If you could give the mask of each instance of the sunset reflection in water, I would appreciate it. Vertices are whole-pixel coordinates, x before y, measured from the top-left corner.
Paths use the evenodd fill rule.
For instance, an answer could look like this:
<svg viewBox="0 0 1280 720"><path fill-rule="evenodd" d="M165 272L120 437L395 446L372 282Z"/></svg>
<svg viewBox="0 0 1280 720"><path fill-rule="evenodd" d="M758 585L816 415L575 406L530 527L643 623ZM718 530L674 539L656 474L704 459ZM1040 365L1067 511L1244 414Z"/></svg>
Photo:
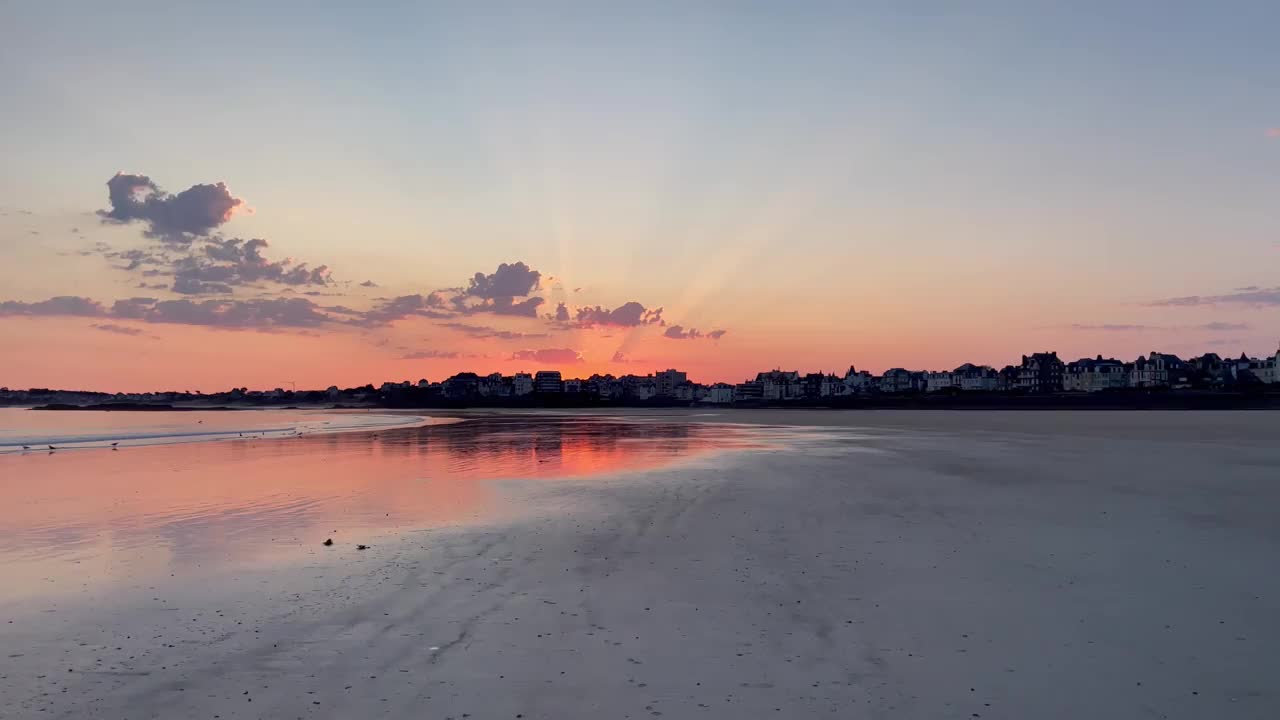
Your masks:
<svg viewBox="0 0 1280 720"><path fill-rule="evenodd" d="M752 446L752 436L745 429L676 420L549 416L484 416L458 423L364 433L316 434L277 440L256 439L133 448L122 451L90 450L0 457L0 571L8 580L0 591L0 601L85 588L194 566L207 567L280 559L332 536L339 543L354 542L384 533L452 524L506 511L489 479L571 478L645 469L717 449Z"/></svg>

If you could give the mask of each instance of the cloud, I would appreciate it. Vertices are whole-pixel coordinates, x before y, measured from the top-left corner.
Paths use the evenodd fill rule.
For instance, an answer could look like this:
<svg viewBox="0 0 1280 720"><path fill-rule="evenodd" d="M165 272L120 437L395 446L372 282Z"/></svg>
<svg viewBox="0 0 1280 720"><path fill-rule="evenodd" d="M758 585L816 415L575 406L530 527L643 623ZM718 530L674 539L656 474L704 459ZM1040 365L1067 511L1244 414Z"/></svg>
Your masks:
<svg viewBox="0 0 1280 720"><path fill-rule="evenodd" d="M486 326L472 325L459 322L445 322L440 326L455 330L475 338L507 340L548 337L547 333L528 333L505 330L501 330Z"/></svg>
<svg viewBox="0 0 1280 720"><path fill-rule="evenodd" d="M666 330L663 334L664 337L671 339L683 340L688 339L699 339L703 338L717 340L724 336L727 331L719 329L704 333L695 328L691 328L686 331L683 326L677 325L673 325Z"/></svg>
<svg viewBox="0 0 1280 720"><path fill-rule="evenodd" d="M1269 138L1280 138L1280 127L1269 128L1266 132L1266 136Z"/></svg>
<svg viewBox="0 0 1280 720"><path fill-rule="evenodd" d="M204 281L188 277L177 277L172 285L172 289L175 293L190 295L215 294L229 294L233 292L231 286L224 283Z"/></svg>
<svg viewBox="0 0 1280 720"><path fill-rule="evenodd" d="M493 300L526 296L540 287L541 272L530 269L523 261L510 264L504 263L500 264L495 272L488 275L478 272L470 279L465 295Z"/></svg>
<svg viewBox="0 0 1280 720"><path fill-rule="evenodd" d="M632 327L643 325L655 324L660 326L665 324L661 316L663 309L659 308L652 310L637 302L630 301L610 311L598 305L593 307L589 306L580 308L576 311L575 320L581 327L608 326Z"/></svg>
<svg viewBox="0 0 1280 720"><path fill-rule="evenodd" d="M484 300L479 303L467 302L467 296L459 296L453 300L455 311L464 314L490 313L500 315L528 317L537 317L538 307L546 301L540 297L533 297L517 302L511 297L500 297Z"/></svg>
<svg viewBox="0 0 1280 720"><path fill-rule="evenodd" d="M377 283L371 280L367 280L359 284L361 287L372 288L379 287Z"/></svg>
<svg viewBox="0 0 1280 720"><path fill-rule="evenodd" d="M1235 323L1216 321L1200 325L1195 327L1198 329L1217 332L1230 331L1235 331L1248 330L1250 326L1244 323Z"/></svg>
<svg viewBox="0 0 1280 720"><path fill-rule="evenodd" d="M59 296L41 302L0 301L0 316L47 316L102 317L139 320L151 323L179 324L239 329L306 328L334 320L311 301L304 298L258 298L245 300L215 299L196 301L187 299L164 300L148 297L139 297L117 300L109 309L89 298L70 296Z"/></svg>
<svg viewBox="0 0 1280 720"><path fill-rule="evenodd" d="M1137 324L1074 324L1070 327L1075 330L1092 331L1127 332L1155 330L1164 329L1158 326L1154 326Z"/></svg>
<svg viewBox="0 0 1280 720"><path fill-rule="evenodd" d="M110 209L97 211L105 222L126 223L137 221L145 223L147 236L178 244L187 244L195 237L206 236L231 219L237 209L244 206L244 201L231 195L224 183L194 185L174 195L165 192L147 176L119 173L107 181Z"/></svg>
<svg viewBox="0 0 1280 720"><path fill-rule="evenodd" d="M305 263L296 264L290 259L272 262L263 256L261 250L269 245L264 239L243 240L236 238L227 239L215 237L207 240L201 252L195 252L172 261L171 268L175 280L174 291L186 294L198 294L210 292L230 292L230 286L241 286L264 281L293 286L329 285L329 269L326 264L311 268ZM205 288L204 283L216 283L228 289Z"/></svg>
<svg viewBox="0 0 1280 720"><path fill-rule="evenodd" d="M1153 306L1178 307L1190 307L1206 305L1229 304L1251 305L1256 307L1275 306L1280 306L1280 287L1264 288L1253 287L1252 289L1244 289L1225 294L1205 296L1184 296L1155 301L1149 304Z"/></svg>
<svg viewBox="0 0 1280 720"><path fill-rule="evenodd" d="M137 328L107 323L102 323L89 326L98 330L122 335L135 336L143 334L143 330Z"/></svg>
<svg viewBox="0 0 1280 720"><path fill-rule="evenodd" d="M530 349L516 351L512 356L512 360L530 361L547 364L571 364L583 362L583 358L578 351L566 348L547 348L549 349L528 350Z"/></svg>
<svg viewBox="0 0 1280 720"><path fill-rule="evenodd" d="M0 316L71 316L94 317L105 315L106 311L102 304L88 298L73 296L57 296L47 300L35 302L11 301L0 301Z"/></svg>
<svg viewBox="0 0 1280 720"><path fill-rule="evenodd" d="M615 352L611 358L611 362L616 363L626 363L630 362L629 358L620 350Z"/></svg>
<svg viewBox="0 0 1280 720"><path fill-rule="evenodd" d="M560 301L557 306L555 313L552 319L558 322L569 322L571 317L569 310L566 304Z"/></svg>
<svg viewBox="0 0 1280 720"><path fill-rule="evenodd" d="M455 359L461 357L460 353L456 351L428 350L422 350L404 354L401 359L410 360L435 359Z"/></svg>
<svg viewBox="0 0 1280 720"><path fill-rule="evenodd" d="M445 314L435 309L444 303L436 293L427 295L417 294L400 296L389 299L384 299L372 309L362 314L359 324L370 326L383 326L410 316L419 316L436 318L445 317Z"/></svg>

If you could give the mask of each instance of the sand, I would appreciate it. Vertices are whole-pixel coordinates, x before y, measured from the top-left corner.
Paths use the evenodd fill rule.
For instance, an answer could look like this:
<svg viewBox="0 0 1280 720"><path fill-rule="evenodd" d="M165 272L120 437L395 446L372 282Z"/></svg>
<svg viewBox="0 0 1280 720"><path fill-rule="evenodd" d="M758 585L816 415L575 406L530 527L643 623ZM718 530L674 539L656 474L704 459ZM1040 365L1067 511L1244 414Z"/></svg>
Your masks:
<svg viewBox="0 0 1280 720"><path fill-rule="evenodd" d="M300 566L163 582L88 609L68 606L0 626L2 717L201 718L845 718L1274 718L1280 716L1280 415L1265 413L763 413L689 419L810 426L773 430L776 448L718 454L659 469L558 482L502 481L500 491L523 512L495 521L410 533L362 552L343 545Z"/></svg>

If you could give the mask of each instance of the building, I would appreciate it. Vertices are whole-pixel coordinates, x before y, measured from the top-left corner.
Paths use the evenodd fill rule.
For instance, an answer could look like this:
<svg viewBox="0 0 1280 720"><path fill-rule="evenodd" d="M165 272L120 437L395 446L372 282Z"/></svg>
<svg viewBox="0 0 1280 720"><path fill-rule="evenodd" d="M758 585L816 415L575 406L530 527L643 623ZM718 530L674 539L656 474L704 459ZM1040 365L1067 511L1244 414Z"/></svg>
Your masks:
<svg viewBox="0 0 1280 720"><path fill-rule="evenodd" d="M567 379L563 381L563 392L567 394L574 394L581 393L583 388L583 382L579 379Z"/></svg>
<svg viewBox="0 0 1280 720"><path fill-rule="evenodd" d="M967 363L956 368L952 373L954 386L963 391L970 392L978 391L987 392L998 390L999 385L999 373L989 366L979 366Z"/></svg>
<svg viewBox="0 0 1280 720"><path fill-rule="evenodd" d="M735 398L735 390L734 386L724 383L714 383L708 390L706 401L711 403L720 404L728 404L734 402Z"/></svg>
<svg viewBox="0 0 1280 720"><path fill-rule="evenodd" d="M901 368L891 368L880 377L880 392L887 393L901 393L917 391L923 388L925 380L925 374L912 372Z"/></svg>
<svg viewBox="0 0 1280 720"><path fill-rule="evenodd" d="M687 382L687 373L673 369L668 369L657 373L654 377L657 397L677 397L677 389L681 385Z"/></svg>
<svg viewBox="0 0 1280 720"><path fill-rule="evenodd" d="M843 378L843 382L846 388L846 394L857 394L867 392L873 389L875 382L875 377L866 371L857 371L855 367L851 365Z"/></svg>
<svg viewBox="0 0 1280 720"><path fill-rule="evenodd" d="M1024 392L1039 393L1059 392L1063 390L1063 376L1065 367L1055 352L1043 352L1030 355L1023 355L1021 364L1018 368L1017 389Z"/></svg>
<svg viewBox="0 0 1280 720"><path fill-rule="evenodd" d="M758 373L756 379L761 388L763 400L774 401L798 399L803 396L803 383L798 371L782 371L774 369L773 371Z"/></svg>
<svg viewBox="0 0 1280 720"><path fill-rule="evenodd" d="M1134 387L1145 388L1170 387L1177 378L1186 370L1184 362L1175 355L1153 352L1147 357L1140 356L1134 363L1130 378L1130 385Z"/></svg>
<svg viewBox="0 0 1280 720"><path fill-rule="evenodd" d="M958 384L956 374L948 371L936 372L931 371L926 373L925 386L925 392L939 392L958 388Z"/></svg>
<svg viewBox="0 0 1280 720"><path fill-rule="evenodd" d="M1063 390L1070 392L1093 392L1128 387L1131 371L1126 364L1118 360L1104 358L1100 355L1092 359L1086 358L1067 364L1063 377Z"/></svg>
<svg viewBox="0 0 1280 720"><path fill-rule="evenodd" d="M760 401L764 399L764 391L762 383L755 381L747 381L736 386L734 395L736 401L745 401L749 402L756 401Z"/></svg>
<svg viewBox="0 0 1280 720"><path fill-rule="evenodd" d="M549 370L543 370L536 373L533 380L533 390L537 393L559 393L563 390L561 371Z"/></svg>
<svg viewBox="0 0 1280 720"><path fill-rule="evenodd" d="M534 391L534 382L533 378L530 374L522 372L517 372L512 377L512 393L516 396L522 396L530 394Z"/></svg>

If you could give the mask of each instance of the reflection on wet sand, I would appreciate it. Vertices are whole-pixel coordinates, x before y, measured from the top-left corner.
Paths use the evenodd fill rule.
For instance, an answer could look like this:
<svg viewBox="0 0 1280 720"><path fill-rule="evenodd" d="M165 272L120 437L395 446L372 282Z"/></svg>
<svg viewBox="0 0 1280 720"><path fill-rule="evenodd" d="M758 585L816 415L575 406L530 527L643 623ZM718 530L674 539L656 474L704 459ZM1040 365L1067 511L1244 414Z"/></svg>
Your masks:
<svg viewBox="0 0 1280 720"><path fill-rule="evenodd" d="M137 448L122 452L92 451L0 457L0 570L6 578L0 600L91 590L100 586L183 568L268 560L333 537L340 543L366 539L375 533L448 524L503 510L485 480L504 478L565 478L647 468L714 449L751 444L749 430L676 421L542 416L506 417L476 417L466 422L364 433L318 434L278 440L251 440Z"/></svg>

